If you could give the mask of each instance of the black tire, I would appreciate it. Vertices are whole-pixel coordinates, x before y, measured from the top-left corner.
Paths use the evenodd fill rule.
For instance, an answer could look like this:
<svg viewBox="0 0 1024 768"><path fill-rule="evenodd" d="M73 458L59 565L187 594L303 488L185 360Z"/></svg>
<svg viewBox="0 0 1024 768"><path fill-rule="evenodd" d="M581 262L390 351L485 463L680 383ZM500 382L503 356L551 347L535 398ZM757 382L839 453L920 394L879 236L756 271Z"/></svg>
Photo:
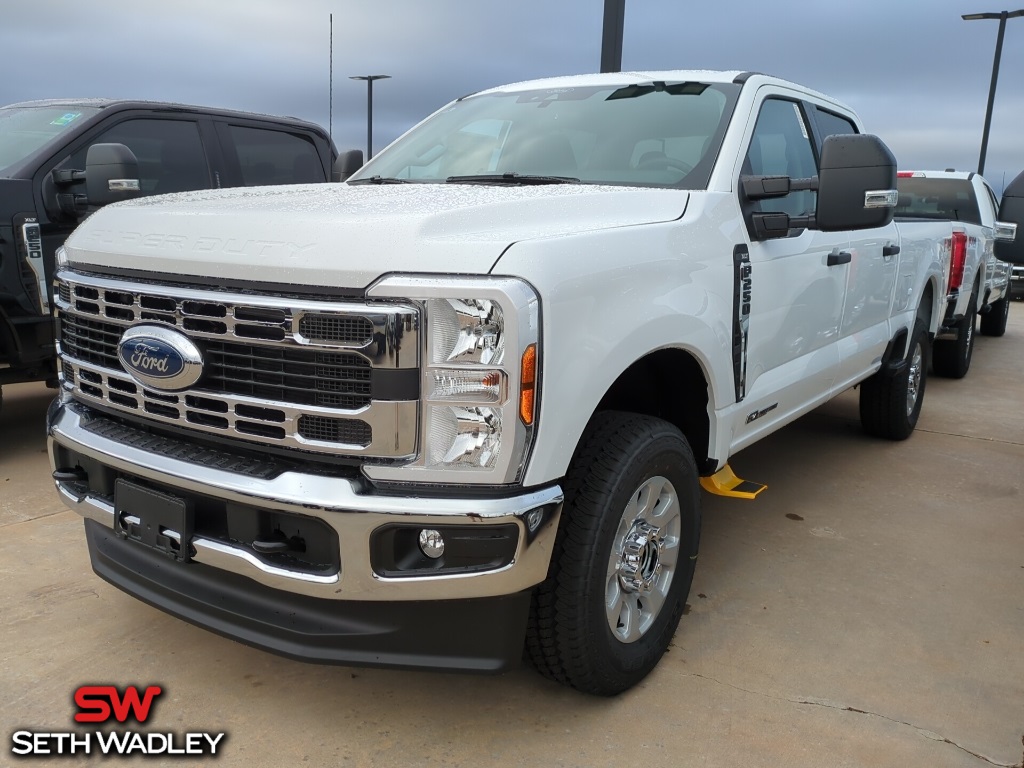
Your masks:
<svg viewBox="0 0 1024 768"><path fill-rule="evenodd" d="M980 325L980 332L984 335L991 337L1000 337L1004 335L1006 330L1010 305L1010 299L1008 295L990 305L989 311L981 316Z"/></svg>
<svg viewBox="0 0 1024 768"><path fill-rule="evenodd" d="M527 658L544 676L591 694L613 696L634 686L652 670L668 648L685 606L696 563L701 522L698 473L691 449L679 429L661 419L628 413L605 412L595 415L582 438L566 478L563 513L547 579L536 588L530 610L525 649ZM644 517L661 522L653 534L642 527ZM648 592L628 585L640 584L645 577L652 577L653 585ZM639 500L656 515L640 512Z"/></svg>
<svg viewBox="0 0 1024 768"><path fill-rule="evenodd" d="M918 317L909 341L907 356L895 370L885 366L860 385L860 413L862 428L868 435L893 440L903 440L909 437L916 427L923 401L927 377L929 345L926 324Z"/></svg>
<svg viewBox="0 0 1024 768"><path fill-rule="evenodd" d="M932 364L934 373L942 377L958 379L963 378L969 370L973 353L977 312L977 297L973 293L964 316L958 328L958 335L956 339L944 340L936 340L933 345L933 359Z"/></svg>

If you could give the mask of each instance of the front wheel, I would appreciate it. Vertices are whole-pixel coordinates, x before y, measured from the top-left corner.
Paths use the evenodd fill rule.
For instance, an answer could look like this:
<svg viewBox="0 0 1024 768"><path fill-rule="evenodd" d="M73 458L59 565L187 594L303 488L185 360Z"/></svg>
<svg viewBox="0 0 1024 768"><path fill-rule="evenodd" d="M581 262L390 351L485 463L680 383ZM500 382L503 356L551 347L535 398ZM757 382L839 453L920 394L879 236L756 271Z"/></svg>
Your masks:
<svg viewBox="0 0 1024 768"><path fill-rule="evenodd" d="M700 531L699 482L695 461L687 441L677 428L661 419L628 413L608 412L597 414L584 434L566 478L566 502L548 577L534 592L525 648L530 662L545 676L589 693L613 696L635 685L653 669L667 649L681 617L694 572Z"/></svg>
<svg viewBox="0 0 1024 768"><path fill-rule="evenodd" d="M918 319L915 323L908 345L907 357L895 368L884 367L862 383L860 389L860 412L862 427L867 434L893 440L903 440L910 436L917 424L924 397L929 347L927 330L922 320Z"/></svg>
<svg viewBox="0 0 1024 768"><path fill-rule="evenodd" d="M1004 335L1006 330L1010 305L1010 299L1008 295L992 303L987 313L981 316L980 327L980 332L984 335L992 337L1000 337Z"/></svg>

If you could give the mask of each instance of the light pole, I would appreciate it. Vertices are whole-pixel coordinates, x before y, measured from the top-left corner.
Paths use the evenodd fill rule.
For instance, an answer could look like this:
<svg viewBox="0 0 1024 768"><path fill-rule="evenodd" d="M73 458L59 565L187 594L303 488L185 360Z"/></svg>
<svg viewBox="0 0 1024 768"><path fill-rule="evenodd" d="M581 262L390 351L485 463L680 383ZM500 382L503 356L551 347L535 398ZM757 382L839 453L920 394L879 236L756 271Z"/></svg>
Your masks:
<svg viewBox="0 0 1024 768"><path fill-rule="evenodd" d="M350 76L349 79L366 81L367 85L367 153L366 160L368 161L372 156L372 116L373 94L373 84L374 80L389 79L391 75L379 75Z"/></svg>
<svg viewBox="0 0 1024 768"><path fill-rule="evenodd" d="M999 27L993 65L992 75L984 125L978 168L979 175L983 175L988 143L994 99L997 83L1004 36L1007 19L1024 16L1024 9L1010 12L1004 11L997 13L982 13L961 15L963 20L999 19Z"/></svg>
<svg viewBox="0 0 1024 768"><path fill-rule="evenodd" d="M601 58L601 73L621 72L622 48L624 25L625 0L605 0Z"/></svg>

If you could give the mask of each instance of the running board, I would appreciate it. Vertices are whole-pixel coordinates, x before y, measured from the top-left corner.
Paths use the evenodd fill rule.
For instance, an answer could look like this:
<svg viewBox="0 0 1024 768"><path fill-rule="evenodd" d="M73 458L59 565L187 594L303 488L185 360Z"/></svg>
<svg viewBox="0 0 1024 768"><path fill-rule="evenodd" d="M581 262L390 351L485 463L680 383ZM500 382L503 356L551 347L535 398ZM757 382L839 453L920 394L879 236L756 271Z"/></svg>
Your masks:
<svg viewBox="0 0 1024 768"><path fill-rule="evenodd" d="M704 489L712 494L735 498L752 499L768 487L765 485L740 479L733 472L728 464L712 476L699 478Z"/></svg>

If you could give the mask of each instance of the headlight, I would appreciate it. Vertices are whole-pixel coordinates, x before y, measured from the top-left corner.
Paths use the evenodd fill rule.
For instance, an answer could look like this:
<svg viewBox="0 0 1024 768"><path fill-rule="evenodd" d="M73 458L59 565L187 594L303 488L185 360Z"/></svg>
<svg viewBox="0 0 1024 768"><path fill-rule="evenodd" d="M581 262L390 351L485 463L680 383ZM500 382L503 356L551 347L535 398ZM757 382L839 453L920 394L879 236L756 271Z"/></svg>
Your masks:
<svg viewBox="0 0 1024 768"><path fill-rule="evenodd" d="M422 352L422 404L420 426L420 448L417 460L403 467L367 465L363 471L372 479L412 482L438 482L504 484L520 479L533 437L539 332L539 301L529 284L514 278L450 278L397 276L385 278L367 291L369 297L391 297L420 302L424 310L425 344Z"/></svg>
<svg viewBox="0 0 1024 768"><path fill-rule="evenodd" d="M490 365L500 365L503 359L505 342L504 317L500 304L496 301L476 299L435 299L427 302L427 312L429 320L433 364L462 363Z"/></svg>
<svg viewBox="0 0 1024 768"><path fill-rule="evenodd" d="M55 264L58 269L68 266L68 259L66 250L64 246L61 246L55 250Z"/></svg>

